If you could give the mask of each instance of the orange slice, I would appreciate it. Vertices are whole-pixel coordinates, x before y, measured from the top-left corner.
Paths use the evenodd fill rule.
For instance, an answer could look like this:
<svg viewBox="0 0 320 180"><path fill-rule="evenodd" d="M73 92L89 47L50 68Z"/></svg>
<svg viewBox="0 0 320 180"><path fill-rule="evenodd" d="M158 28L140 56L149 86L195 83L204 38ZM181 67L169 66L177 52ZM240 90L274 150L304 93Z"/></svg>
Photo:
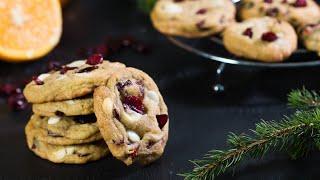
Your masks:
<svg viewBox="0 0 320 180"><path fill-rule="evenodd" d="M0 59L11 62L19 62L37 59L45 55L55 47L59 41L62 31L62 17L61 8L59 0L0 0Z"/></svg>

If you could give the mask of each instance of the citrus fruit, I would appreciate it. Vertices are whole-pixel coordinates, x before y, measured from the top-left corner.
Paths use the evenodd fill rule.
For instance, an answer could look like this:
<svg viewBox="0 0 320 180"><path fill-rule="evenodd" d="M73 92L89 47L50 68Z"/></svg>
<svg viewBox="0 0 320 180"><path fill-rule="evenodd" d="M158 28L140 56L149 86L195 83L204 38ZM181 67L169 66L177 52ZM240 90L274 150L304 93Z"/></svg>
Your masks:
<svg viewBox="0 0 320 180"><path fill-rule="evenodd" d="M0 59L11 62L20 62L37 59L45 55L57 45L61 36L62 28L62 17L61 8L59 0L0 0Z"/></svg>

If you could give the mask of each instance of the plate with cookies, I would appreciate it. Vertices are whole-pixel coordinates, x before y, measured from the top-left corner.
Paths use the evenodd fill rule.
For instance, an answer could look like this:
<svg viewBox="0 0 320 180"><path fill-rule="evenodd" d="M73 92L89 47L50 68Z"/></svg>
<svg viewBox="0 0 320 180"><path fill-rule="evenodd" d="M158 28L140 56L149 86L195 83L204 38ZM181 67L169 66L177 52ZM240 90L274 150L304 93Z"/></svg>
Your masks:
<svg viewBox="0 0 320 180"><path fill-rule="evenodd" d="M167 36L170 41L177 46L207 59L220 62L224 64L231 64L264 67L303 67L320 65L320 8L318 2L311 0L207 0L158 0L151 13L151 19L154 27L160 32Z"/></svg>

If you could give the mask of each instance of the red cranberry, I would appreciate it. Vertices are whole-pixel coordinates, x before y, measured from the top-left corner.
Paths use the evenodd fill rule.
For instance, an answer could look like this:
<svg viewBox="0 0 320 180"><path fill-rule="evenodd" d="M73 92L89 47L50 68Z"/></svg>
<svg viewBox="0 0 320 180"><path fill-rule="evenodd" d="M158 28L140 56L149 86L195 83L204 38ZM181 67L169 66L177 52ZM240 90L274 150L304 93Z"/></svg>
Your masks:
<svg viewBox="0 0 320 180"><path fill-rule="evenodd" d="M267 33L263 33L261 37L261 38L263 41L272 42L278 39L277 35L275 33L271 32L265 32Z"/></svg>
<svg viewBox="0 0 320 180"><path fill-rule="evenodd" d="M271 8L267 10L266 11L266 15L272 17L276 17L279 13L279 9L277 8Z"/></svg>
<svg viewBox="0 0 320 180"><path fill-rule="evenodd" d="M62 67L60 70L60 74L64 74L68 72L66 71L77 69L77 67L73 67L63 66Z"/></svg>
<svg viewBox="0 0 320 180"><path fill-rule="evenodd" d="M178 3L179 2L183 2L185 0L174 0L174 2Z"/></svg>
<svg viewBox="0 0 320 180"><path fill-rule="evenodd" d="M296 2L292 5L295 7L306 7L307 5L307 1L305 0L296 0Z"/></svg>
<svg viewBox="0 0 320 180"><path fill-rule="evenodd" d="M28 105L25 98L24 98L23 94L19 93L20 94L14 94L9 96L8 100L8 104L11 109L14 110L22 110L26 109Z"/></svg>
<svg viewBox="0 0 320 180"><path fill-rule="evenodd" d="M42 85L45 83L43 81L38 78L38 76L34 76L32 77L33 81L37 84L35 85Z"/></svg>
<svg viewBox="0 0 320 180"><path fill-rule="evenodd" d="M200 22L196 23L196 28L197 26L198 30L202 31L206 31L210 29L207 27L205 27L205 20L201 20L203 21L198 21Z"/></svg>
<svg viewBox="0 0 320 180"><path fill-rule="evenodd" d="M129 80L128 80L124 82L118 82L116 85L116 86L118 90L118 91L122 91L124 88L124 87L132 85L132 82Z"/></svg>
<svg viewBox="0 0 320 180"><path fill-rule="evenodd" d="M0 86L0 91L1 95L8 96L14 93L16 89L16 86L12 84L7 83Z"/></svg>
<svg viewBox="0 0 320 180"><path fill-rule="evenodd" d="M264 0L265 3L272 3L274 1L272 0Z"/></svg>
<svg viewBox="0 0 320 180"><path fill-rule="evenodd" d="M105 56L109 55L109 51L108 47L104 44L101 44L99 45L94 48L94 52L98 54L103 54L101 55Z"/></svg>
<svg viewBox="0 0 320 180"><path fill-rule="evenodd" d="M118 120L120 120L120 116L118 112L117 112L115 108L113 111L113 116Z"/></svg>
<svg viewBox="0 0 320 180"><path fill-rule="evenodd" d="M134 111L141 114L144 114L145 109L144 108L143 101L142 103L142 98L137 96L132 96L128 95L130 96L125 96L124 99L123 103L125 108L129 108Z"/></svg>
<svg viewBox="0 0 320 180"><path fill-rule="evenodd" d="M168 120L168 115L164 114L160 114L162 115L156 115L156 116L160 130L161 129L164 127Z"/></svg>
<svg viewBox="0 0 320 180"><path fill-rule="evenodd" d="M86 62L86 63L90 65L94 65L101 64L103 62L103 58L102 54L94 54L90 56L89 56Z"/></svg>
<svg viewBox="0 0 320 180"><path fill-rule="evenodd" d="M207 12L207 9L203 8L201 9L199 9L196 13L197 15L204 14Z"/></svg>
<svg viewBox="0 0 320 180"><path fill-rule="evenodd" d="M248 28L242 33L244 36L249 36L247 37L252 38L253 34L252 28Z"/></svg>
<svg viewBox="0 0 320 180"><path fill-rule="evenodd" d="M136 41L133 37L129 36L126 36L120 39L120 41L122 46L125 47L129 47L133 45Z"/></svg>
<svg viewBox="0 0 320 180"><path fill-rule="evenodd" d="M60 69L61 67L61 66L60 62L54 61L49 61L48 64L48 70L51 71L51 70L56 71Z"/></svg>

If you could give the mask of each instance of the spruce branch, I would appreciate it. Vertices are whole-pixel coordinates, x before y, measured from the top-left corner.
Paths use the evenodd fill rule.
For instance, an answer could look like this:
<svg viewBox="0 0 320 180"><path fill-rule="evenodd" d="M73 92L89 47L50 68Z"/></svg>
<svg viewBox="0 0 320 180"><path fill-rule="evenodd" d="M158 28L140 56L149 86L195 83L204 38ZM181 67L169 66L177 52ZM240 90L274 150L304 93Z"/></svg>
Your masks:
<svg viewBox="0 0 320 180"><path fill-rule="evenodd" d="M179 175L183 176L186 180L201 179L212 179L238 164L244 159L253 158L262 158L266 153L274 151L281 151L288 152L292 158L297 158L306 155L312 148L319 147L320 143L320 108L307 111L298 111L291 116L285 118L279 122L273 121L263 121L257 124L255 129L251 131L253 135L242 134L238 135L231 133L228 137L227 142L231 148L227 150L215 150L209 151L202 159L190 161L194 164L193 170Z"/></svg>
<svg viewBox="0 0 320 180"><path fill-rule="evenodd" d="M301 90L295 90L291 92L288 96L288 104L290 107L304 109L318 107L320 106L320 96L317 92L313 91L309 91L304 88Z"/></svg>

